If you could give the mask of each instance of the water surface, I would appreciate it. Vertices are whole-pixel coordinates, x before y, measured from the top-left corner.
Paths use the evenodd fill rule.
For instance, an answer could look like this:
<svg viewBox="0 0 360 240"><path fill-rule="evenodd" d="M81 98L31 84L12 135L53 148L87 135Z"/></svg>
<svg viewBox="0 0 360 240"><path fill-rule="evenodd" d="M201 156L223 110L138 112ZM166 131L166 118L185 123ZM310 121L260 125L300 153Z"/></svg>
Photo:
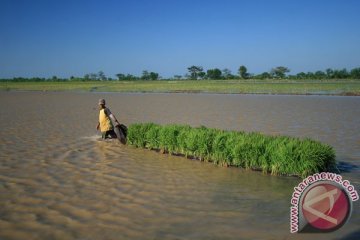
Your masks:
<svg viewBox="0 0 360 240"><path fill-rule="evenodd" d="M233 130L256 131L273 135L286 135L312 138L332 145L335 149L345 178L350 180L359 192L360 180L359 172L360 149L360 97L307 96L232 95L212 94L156 94L1 92L0 127L0 239L294 239L341 239L348 236L359 237L360 231L359 202L355 202L354 211L349 223L336 232L329 234L307 235L293 235L289 233L289 209L292 190L302 179L291 177L277 177L241 169L220 167L210 164L121 145L115 142L99 141L99 134L95 131L98 115L96 103L99 98L106 98L109 107L119 120L127 125L136 122L177 123Z"/></svg>

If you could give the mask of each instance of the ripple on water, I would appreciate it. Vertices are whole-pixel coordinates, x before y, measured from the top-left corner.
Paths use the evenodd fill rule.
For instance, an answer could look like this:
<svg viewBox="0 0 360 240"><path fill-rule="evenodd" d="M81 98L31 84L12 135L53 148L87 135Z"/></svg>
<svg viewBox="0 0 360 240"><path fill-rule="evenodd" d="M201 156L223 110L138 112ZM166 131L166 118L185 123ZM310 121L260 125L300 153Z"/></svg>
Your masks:
<svg viewBox="0 0 360 240"><path fill-rule="evenodd" d="M0 111L0 239L116 239L261 239L298 238L288 233L289 201L293 188L302 179L271 176L235 168L224 168L211 164L120 145L117 141L101 141L93 126L98 113L92 104L97 102L99 94L39 93L14 93L0 96L8 102ZM334 146L338 153L339 160L346 162L345 167L358 165L359 158L358 133L352 130L359 128L358 98L333 98L274 96L151 94L106 94L113 112L125 123L139 122L182 123L236 130L259 131L269 134L281 134L316 138ZM301 235L301 238L313 239L338 238L358 230L358 205L354 205L354 213L350 222L336 233L327 235ZM359 178L352 167L344 176L359 185ZM23 119L27 119L30 127L23 127ZM17 114L8 115L9 110ZM5 126L10 121L12 126Z"/></svg>

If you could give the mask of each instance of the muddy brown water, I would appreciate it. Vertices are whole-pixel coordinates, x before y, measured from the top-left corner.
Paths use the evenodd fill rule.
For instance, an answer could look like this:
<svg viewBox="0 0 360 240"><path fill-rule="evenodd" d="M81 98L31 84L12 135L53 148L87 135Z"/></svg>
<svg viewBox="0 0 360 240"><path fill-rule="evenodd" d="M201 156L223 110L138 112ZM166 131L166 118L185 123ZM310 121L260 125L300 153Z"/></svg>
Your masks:
<svg viewBox="0 0 360 240"><path fill-rule="evenodd" d="M273 135L281 134L300 137L309 137L330 144L335 148L343 177L351 181L359 192L360 180L359 172L360 158L360 97L312 96L231 95L213 94L154 94L94 93L0 92L0 239L315 239L344 239L351 237L359 239L360 230L359 201L353 204L354 211L349 222L336 232L325 234L289 234L289 216L290 198L294 187L302 179L291 177L278 177L241 169L220 167L210 164L121 145L115 142L103 142L95 129L98 116L96 105L98 98L106 98L109 107L121 122L128 124L138 122L177 123L233 130L256 131Z"/></svg>

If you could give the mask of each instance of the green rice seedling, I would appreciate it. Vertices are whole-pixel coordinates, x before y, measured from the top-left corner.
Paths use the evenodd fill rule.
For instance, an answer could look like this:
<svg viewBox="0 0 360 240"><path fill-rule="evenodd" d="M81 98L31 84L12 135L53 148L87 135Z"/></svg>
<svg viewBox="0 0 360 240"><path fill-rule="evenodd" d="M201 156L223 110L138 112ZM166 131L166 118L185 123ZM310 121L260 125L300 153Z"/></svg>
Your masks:
<svg viewBox="0 0 360 240"><path fill-rule="evenodd" d="M142 124L133 124L128 127L128 140L130 145L135 145L133 146L145 148L147 144L146 139L146 134L148 130L155 126L155 124L153 123L146 123Z"/></svg>
<svg viewBox="0 0 360 240"><path fill-rule="evenodd" d="M268 169L268 163L265 154L266 150L266 146L265 142L267 137L258 133L251 133L250 136L249 142L252 142L251 153L249 153L249 162L251 163L249 167L253 169L260 170L260 169L264 171L265 173Z"/></svg>
<svg viewBox="0 0 360 240"><path fill-rule="evenodd" d="M230 166L234 166L238 165L233 162L237 160L235 160L237 156L235 155L234 154L234 150L240 141L241 143L242 141L242 135L244 135L240 132L236 132L232 131L231 132L227 132L226 145L225 153L226 157L223 161L225 165Z"/></svg>
<svg viewBox="0 0 360 240"><path fill-rule="evenodd" d="M145 134L146 147L150 149L158 149L160 148L159 133L161 129L161 127L157 125L153 124L150 128L148 128Z"/></svg>
<svg viewBox="0 0 360 240"><path fill-rule="evenodd" d="M199 158L201 161L206 160L204 161L209 161L210 159L210 155L212 151L212 144L214 140L215 135L215 131L211 129L207 129L207 128L203 126L198 128L194 129L194 136L195 134L197 140L195 143L194 148L197 148L194 152L195 157Z"/></svg>
<svg viewBox="0 0 360 240"><path fill-rule="evenodd" d="M273 151L272 156L273 160L271 163L271 173L275 175L290 173L290 174L294 172L294 169L291 168L294 167L292 162L293 160L291 156L289 156L290 152L290 151L286 145L287 144L282 144L277 147L276 151Z"/></svg>
<svg viewBox="0 0 360 240"><path fill-rule="evenodd" d="M185 155L186 143L186 138L188 131L190 131L192 128L188 125L175 125L175 128L177 132L176 141L176 143L175 152L179 154Z"/></svg>
<svg viewBox="0 0 360 240"><path fill-rule="evenodd" d="M142 126L142 124L130 124L132 125L128 126L128 131L127 140L128 144L133 145L137 147L140 147L141 144L138 143L139 139L142 134L140 130Z"/></svg>
<svg viewBox="0 0 360 240"><path fill-rule="evenodd" d="M147 124L143 124L139 131L140 133L138 141L138 144L139 146L144 148L147 147L148 143L147 142L146 135L148 131L156 126L154 123L145 123Z"/></svg>
<svg viewBox="0 0 360 240"><path fill-rule="evenodd" d="M186 157L188 156L187 145L186 147L187 142L187 138L189 134L189 132L193 129L189 126L187 125L183 125L179 130L179 133L177 137L177 150L179 154L182 154L186 156Z"/></svg>
<svg viewBox="0 0 360 240"><path fill-rule="evenodd" d="M193 128L191 128L187 133L185 137L184 136L185 146L185 154L187 157L192 156L192 157L196 157L196 153L198 148L198 138L197 129Z"/></svg>
<svg viewBox="0 0 360 240"><path fill-rule="evenodd" d="M267 136L262 135L258 133L253 133L252 136L253 147L255 154L251 155L251 159L256 162L255 166L251 166L260 170L260 169L265 173L270 171L270 159L268 155L266 154L267 152L267 147L270 140L271 142L271 138Z"/></svg>
<svg viewBox="0 0 360 240"><path fill-rule="evenodd" d="M246 154L247 148L248 146L246 142L245 135L243 134L239 134L237 137L234 147L231 151L232 157L232 165L234 166L241 167L245 168L246 164Z"/></svg>
<svg viewBox="0 0 360 240"><path fill-rule="evenodd" d="M231 137L231 133L223 131L222 132L216 135L213 142L212 148L212 152L211 157L213 161L215 164L226 165L231 165L231 161L232 157L231 155L231 151L228 147L227 144Z"/></svg>
<svg viewBox="0 0 360 240"><path fill-rule="evenodd" d="M159 141L159 145L161 149L165 151L171 153L169 154L175 153L175 149L179 149L177 145L177 138L180 132L180 129L183 127L176 125L168 125L163 127L162 127L159 132L159 137L160 135Z"/></svg>
<svg viewBox="0 0 360 240"><path fill-rule="evenodd" d="M146 123L142 124L133 124L128 127L128 144L140 147L154 149L161 149L165 152L180 154L197 158L201 160L212 161L216 164L230 166L242 167L255 170L261 170L276 175L295 175L303 177L322 171L333 171L336 167L335 154L334 150L331 146L309 139L300 139L292 137L282 136L268 136L258 133L249 133L211 129L204 127L193 128L186 125L167 125L163 126L152 123Z"/></svg>
<svg viewBox="0 0 360 240"><path fill-rule="evenodd" d="M336 168L335 153L332 147L328 145L322 144L318 142L314 141L310 139L307 139L299 143L299 150L298 148L299 154L299 161L297 165L297 172L300 172L302 176L306 176L320 171L332 171Z"/></svg>

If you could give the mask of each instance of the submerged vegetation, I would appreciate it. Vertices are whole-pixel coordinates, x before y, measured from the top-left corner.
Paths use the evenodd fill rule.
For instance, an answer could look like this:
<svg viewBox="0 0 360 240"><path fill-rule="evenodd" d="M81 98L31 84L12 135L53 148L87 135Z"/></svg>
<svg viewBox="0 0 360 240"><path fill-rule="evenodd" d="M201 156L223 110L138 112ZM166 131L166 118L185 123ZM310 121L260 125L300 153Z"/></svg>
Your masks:
<svg viewBox="0 0 360 240"><path fill-rule="evenodd" d="M247 169L258 170L275 175L294 175L304 177L320 171L332 171L336 167L335 152L331 146L309 139L300 139L292 137L282 136L268 136L258 133L250 133L231 131L227 131L202 127L193 128L187 125L166 125L164 126L152 123L137 123L129 126L128 131L128 144L138 147L156 150L166 153L179 155L183 155L189 158L194 158L220 165L241 167Z"/></svg>

